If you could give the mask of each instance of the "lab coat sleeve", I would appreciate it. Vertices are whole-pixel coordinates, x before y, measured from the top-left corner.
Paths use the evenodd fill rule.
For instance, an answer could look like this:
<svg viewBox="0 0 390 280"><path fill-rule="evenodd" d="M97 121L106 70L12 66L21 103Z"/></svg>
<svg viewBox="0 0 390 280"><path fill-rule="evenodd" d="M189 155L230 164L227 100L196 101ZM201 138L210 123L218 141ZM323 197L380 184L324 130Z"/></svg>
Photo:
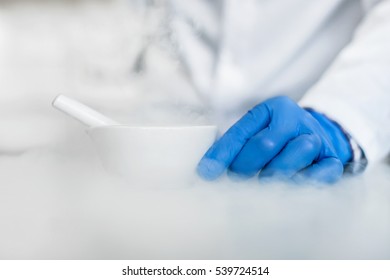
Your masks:
<svg viewBox="0 0 390 280"><path fill-rule="evenodd" d="M329 117L338 122L354 138L364 151L369 162L373 162L384 158L390 152L390 1L382 1L370 10L358 28L351 43L342 51L332 65L319 81L314 85L300 101L301 106L313 108L324 113Z"/></svg>

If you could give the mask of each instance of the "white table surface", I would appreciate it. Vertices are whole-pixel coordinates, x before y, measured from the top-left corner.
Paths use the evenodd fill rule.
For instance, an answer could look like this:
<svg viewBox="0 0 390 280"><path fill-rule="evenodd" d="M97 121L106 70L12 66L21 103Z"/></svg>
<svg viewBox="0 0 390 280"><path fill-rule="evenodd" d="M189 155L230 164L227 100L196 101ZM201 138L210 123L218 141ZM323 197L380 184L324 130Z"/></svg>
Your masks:
<svg viewBox="0 0 390 280"><path fill-rule="evenodd" d="M390 167L385 164L374 165L363 175L326 188L287 186L276 184L263 186L256 183L234 183L225 178L214 184L199 183L191 187L168 190L143 190L124 185L106 175L82 126L54 111L50 106L52 99L60 92L80 99L116 119L144 122L146 116L155 121L165 114L166 120L178 119L166 99L180 105L198 102L193 96L185 100L181 93L190 91L190 87L178 79L176 64L167 62L158 47L150 47L146 60L157 62L156 67L149 67L146 74L128 79L129 66L142 46L143 34L157 22L152 20L137 24L137 13L125 12L122 6L111 5L108 1L90 8L92 1L81 5L16 4L0 4L0 259L149 259L153 258L186 259L239 259L244 258L287 259L367 259L390 259Z"/></svg>

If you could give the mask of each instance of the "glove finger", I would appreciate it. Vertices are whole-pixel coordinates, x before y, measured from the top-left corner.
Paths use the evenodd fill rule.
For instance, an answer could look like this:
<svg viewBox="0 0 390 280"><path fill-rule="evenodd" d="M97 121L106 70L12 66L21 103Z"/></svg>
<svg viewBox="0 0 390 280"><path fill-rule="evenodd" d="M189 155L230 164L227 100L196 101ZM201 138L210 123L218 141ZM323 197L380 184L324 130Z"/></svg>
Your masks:
<svg viewBox="0 0 390 280"><path fill-rule="evenodd" d="M262 130L249 140L247 142L232 163L229 169L233 172L244 177L250 177L255 175L259 171L278 154L291 139L295 136L293 131L284 129L276 126L279 129L274 129L274 127L271 123L270 126Z"/></svg>
<svg viewBox="0 0 390 280"><path fill-rule="evenodd" d="M268 125L270 118L269 112L267 108L264 104L260 104L252 109L237 122L217 141L209 149L199 163L197 169L199 175L205 179L212 180L220 176L232 162L245 144L251 137Z"/></svg>
<svg viewBox="0 0 390 280"><path fill-rule="evenodd" d="M330 184L334 183L340 179L343 173L343 165L341 161L337 158L333 157L322 158L319 162L312 164L312 165L296 174L293 178L294 180L299 181L305 180L314 181L322 183L326 183Z"/></svg>
<svg viewBox="0 0 390 280"><path fill-rule="evenodd" d="M303 134L288 142L281 152L266 165L261 171L259 175L260 179L272 177L286 178L290 178L298 172L312 164L312 163L318 156L320 152L321 148L321 140L317 135L313 134Z"/></svg>

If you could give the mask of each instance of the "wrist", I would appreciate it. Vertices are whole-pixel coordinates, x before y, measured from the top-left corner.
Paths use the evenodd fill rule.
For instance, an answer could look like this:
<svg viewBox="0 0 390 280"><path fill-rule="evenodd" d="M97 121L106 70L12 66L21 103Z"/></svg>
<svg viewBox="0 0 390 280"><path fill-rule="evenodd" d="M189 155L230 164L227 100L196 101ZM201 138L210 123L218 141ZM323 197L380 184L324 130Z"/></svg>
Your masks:
<svg viewBox="0 0 390 280"><path fill-rule="evenodd" d="M324 128L327 131L330 138L338 156L341 160L344 166L344 173L357 174L363 172L367 166L368 162L363 149L361 147L349 133L343 129L343 127L338 123L325 115L318 112L310 108L305 108Z"/></svg>

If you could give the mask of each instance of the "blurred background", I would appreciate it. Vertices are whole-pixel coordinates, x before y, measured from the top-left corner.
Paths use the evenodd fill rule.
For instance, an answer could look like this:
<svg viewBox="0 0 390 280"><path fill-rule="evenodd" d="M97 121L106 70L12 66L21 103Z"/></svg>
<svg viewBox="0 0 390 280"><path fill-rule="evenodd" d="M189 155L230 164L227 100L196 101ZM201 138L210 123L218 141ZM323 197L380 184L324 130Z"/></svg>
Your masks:
<svg viewBox="0 0 390 280"><path fill-rule="evenodd" d="M53 139L63 137L62 133L68 122L66 118L48 106L57 94L65 94L80 100L122 122L147 122L151 123L164 122L196 121L199 101L186 80L173 50L167 27L167 9L164 1L131 1L121 0L23 1L0 1L0 42L1 140L2 149L6 148L23 149L24 141L30 145L45 145ZM63 119L66 123L58 124Z"/></svg>
<svg viewBox="0 0 390 280"><path fill-rule="evenodd" d="M57 94L69 95L121 122L140 124L190 124L207 123L207 108L189 82L185 70L180 64L169 29L169 10L165 0L0 0L0 259L150 259L154 258L185 259L219 258L234 259L262 258L269 259L301 259L334 258L339 259L390 258L390 212L389 167L384 165L374 166L361 177L348 179L332 188L291 187L278 184L259 187L256 181L239 184L225 180L210 185L200 182L191 189L178 191L144 191L128 188L105 174L88 137L80 124L52 109L51 103Z"/></svg>

